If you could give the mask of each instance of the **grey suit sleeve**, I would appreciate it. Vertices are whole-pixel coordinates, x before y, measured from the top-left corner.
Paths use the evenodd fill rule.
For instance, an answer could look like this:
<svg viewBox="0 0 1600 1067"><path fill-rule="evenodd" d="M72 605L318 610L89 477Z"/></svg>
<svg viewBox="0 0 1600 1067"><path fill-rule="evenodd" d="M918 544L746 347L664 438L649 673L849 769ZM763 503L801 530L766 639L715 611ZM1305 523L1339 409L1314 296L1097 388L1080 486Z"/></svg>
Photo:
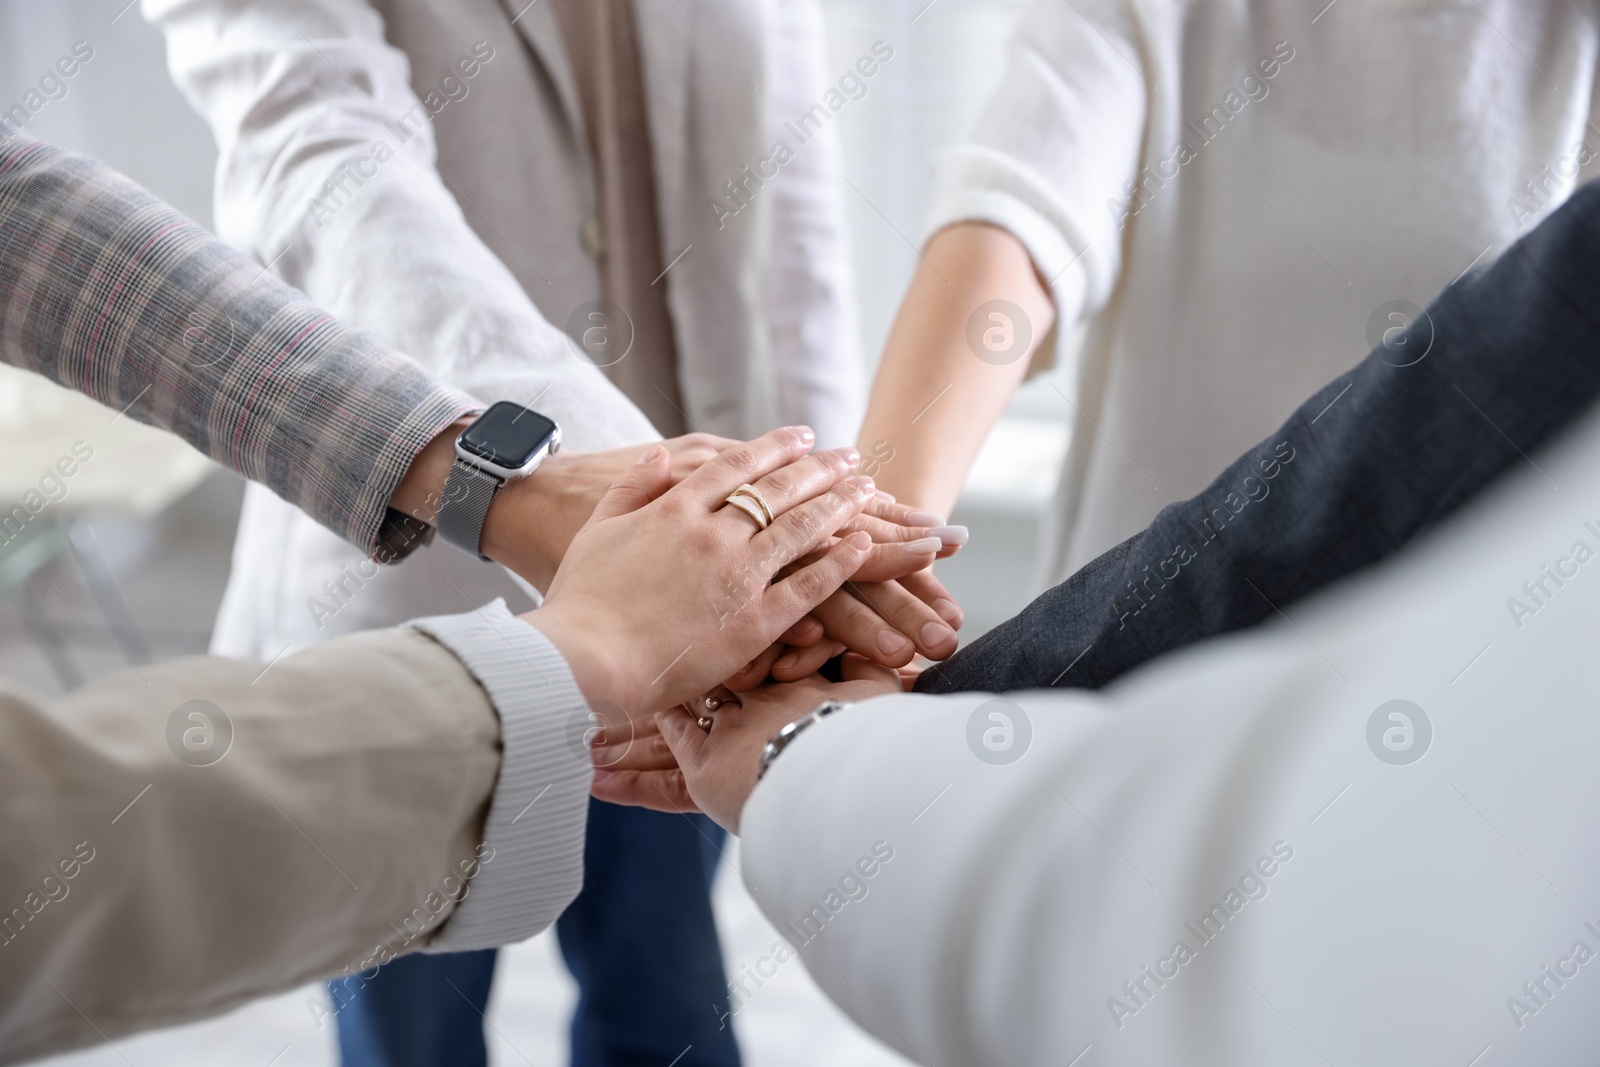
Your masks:
<svg viewBox="0 0 1600 1067"><path fill-rule="evenodd" d="M1380 348L1301 406L1281 428L1235 462L1199 496L1166 507L1147 529L1105 553L1006 622L920 677L918 692L1008 691L1057 686L1097 688L1162 653L1255 624L1278 610L1390 554L1447 516L1507 469L1519 464L1588 408L1600 391L1600 183L1590 184L1494 263L1451 284L1408 332L1404 344ZM1292 344L1292 339L1262 339L1265 344Z"/></svg>
<svg viewBox="0 0 1600 1067"><path fill-rule="evenodd" d="M277 278L105 164L40 143L0 123L0 360L31 370L183 438L204 454L271 489L356 546L376 550L390 498L418 452L461 415L482 406L368 335L349 329Z"/></svg>

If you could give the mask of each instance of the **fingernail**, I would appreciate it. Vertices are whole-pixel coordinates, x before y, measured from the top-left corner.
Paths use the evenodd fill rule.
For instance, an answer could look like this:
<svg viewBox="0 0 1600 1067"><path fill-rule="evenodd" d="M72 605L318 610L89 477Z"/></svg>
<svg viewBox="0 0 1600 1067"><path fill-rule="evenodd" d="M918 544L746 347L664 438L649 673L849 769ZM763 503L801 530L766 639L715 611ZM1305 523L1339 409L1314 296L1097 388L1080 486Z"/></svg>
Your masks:
<svg viewBox="0 0 1600 1067"><path fill-rule="evenodd" d="M938 598L932 602L930 606L940 617L953 626L962 616L960 608L954 601L944 598Z"/></svg>
<svg viewBox="0 0 1600 1067"><path fill-rule="evenodd" d="M811 428L802 425L789 427L789 430L794 434L801 444L809 448L815 441L815 433Z"/></svg>
<svg viewBox="0 0 1600 1067"><path fill-rule="evenodd" d="M901 547L907 554L926 554L938 552L943 546L944 542L939 537L927 537L920 539L902 543Z"/></svg>
<svg viewBox="0 0 1600 1067"><path fill-rule="evenodd" d="M799 654L794 652L789 652L781 656L774 664L774 669L788 669L793 667L799 662Z"/></svg>
<svg viewBox="0 0 1600 1067"><path fill-rule="evenodd" d="M658 444L646 452L639 460L640 463L650 463L659 459L666 451L665 446Z"/></svg>
<svg viewBox="0 0 1600 1067"><path fill-rule="evenodd" d="M894 630L883 630L878 635L876 642L881 652L886 655L895 655L904 651L908 643L906 638Z"/></svg>
<svg viewBox="0 0 1600 1067"><path fill-rule="evenodd" d="M871 478L863 475L859 475L850 479L853 495L858 497L870 495L875 491L875 484Z"/></svg>
<svg viewBox="0 0 1600 1067"><path fill-rule="evenodd" d="M757 662L756 660L752 660L739 670L738 674L744 674L749 672L755 667ZM942 614L941 612L941 617L945 617Z"/></svg>
<svg viewBox="0 0 1600 1067"><path fill-rule="evenodd" d="M852 447L843 447L834 450L835 454L839 455L852 470L859 465L860 459L860 454L858 450Z"/></svg>
<svg viewBox="0 0 1600 1067"><path fill-rule="evenodd" d="M969 528L963 525L941 525L930 530L930 535L937 537L946 545L963 546L968 542L970 535Z"/></svg>
<svg viewBox="0 0 1600 1067"><path fill-rule="evenodd" d="M885 491L878 489L876 492L878 497L890 503L896 503L896 497Z"/></svg>
<svg viewBox="0 0 1600 1067"><path fill-rule="evenodd" d="M864 551L870 549L872 543L870 535L864 531L856 531L844 538L843 543L858 551Z"/></svg>
<svg viewBox="0 0 1600 1067"><path fill-rule="evenodd" d="M931 648L945 644L955 636L955 632L948 626L942 623L928 622L922 628L920 632L921 640L924 647Z"/></svg>
<svg viewBox="0 0 1600 1067"><path fill-rule="evenodd" d="M911 511L906 514L904 520L907 525L922 527L943 527L946 523L945 517L922 511Z"/></svg>

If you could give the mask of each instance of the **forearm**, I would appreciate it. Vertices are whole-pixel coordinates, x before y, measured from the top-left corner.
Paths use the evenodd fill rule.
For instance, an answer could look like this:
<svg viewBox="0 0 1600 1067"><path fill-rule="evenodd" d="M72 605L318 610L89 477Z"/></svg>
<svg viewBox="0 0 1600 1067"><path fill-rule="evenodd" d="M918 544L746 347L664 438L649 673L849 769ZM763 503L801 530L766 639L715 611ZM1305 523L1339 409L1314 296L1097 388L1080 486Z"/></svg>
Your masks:
<svg viewBox="0 0 1600 1067"><path fill-rule="evenodd" d="M1055 323L1055 308L1022 243L1005 231L987 224L963 223L942 230L930 241L886 343L858 446L879 487L903 501L943 515L954 505L976 453L1025 376L1031 356ZM981 306L1001 299L1018 309L1022 321L1008 308Z"/></svg>
<svg viewBox="0 0 1600 1067"><path fill-rule="evenodd" d="M388 42L374 5L343 0L145 0L146 16L166 34L173 78L210 125L220 146L217 211L222 237L255 255L343 321L372 333L468 393L534 406L563 425L565 447L584 452L659 438L646 419L594 366L576 357L564 332L542 315L507 262L526 273L528 286L548 287L536 249L501 248L504 263L471 226L469 211L438 171L431 112L411 88L407 56ZM486 41L461 40L464 69L452 73L465 89L515 60Z"/></svg>
<svg viewBox="0 0 1600 1067"><path fill-rule="evenodd" d="M253 263L103 164L13 134L0 137L0 357L182 437L205 455L265 485L356 545L371 550L389 501L415 456L475 402L365 335L349 330Z"/></svg>
<svg viewBox="0 0 1600 1067"><path fill-rule="evenodd" d="M400 953L430 941L475 861L499 761L497 716L483 690L448 650L412 631L388 631L343 639L270 665L218 659L179 661L97 681L51 706L3 692L0 788L5 812L0 887L10 923L0 935L0 1059L7 1062L210 1014L328 975L365 970L378 945ZM55 868L79 846L80 868ZM24 905L30 891L59 898Z"/></svg>
<svg viewBox="0 0 1600 1067"><path fill-rule="evenodd" d="M1098 687L1164 652L1250 625L1393 552L1458 509L1484 486L1569 425L1599 395L1600 279L1593 250L1600 245L1600 187L1592 184L1490 267L1454 283L1427 310L1434 337L1425 358L1413 364L1381 346L1351 372L1314 395L1275 433L1235 462L1199 496L1164 508L1149 528L1098 558L1007 622L920 676L919 692L1008 691L1051 686Z"/></svg>

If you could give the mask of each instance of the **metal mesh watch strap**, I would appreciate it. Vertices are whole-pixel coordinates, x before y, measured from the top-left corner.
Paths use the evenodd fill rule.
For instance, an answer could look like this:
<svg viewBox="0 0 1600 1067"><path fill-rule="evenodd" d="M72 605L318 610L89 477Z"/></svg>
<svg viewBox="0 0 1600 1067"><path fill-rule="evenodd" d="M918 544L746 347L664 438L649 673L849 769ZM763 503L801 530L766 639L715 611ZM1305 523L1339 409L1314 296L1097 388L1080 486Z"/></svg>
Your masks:
<svg viewBox="0 0 1600 1067"><path fill-rule="evenodd" d="M449 472L436 518L438 534L452 544L485 560L479 549L484 521L493 499L503 483L499 478L482 471L457 457Z"/></svg>

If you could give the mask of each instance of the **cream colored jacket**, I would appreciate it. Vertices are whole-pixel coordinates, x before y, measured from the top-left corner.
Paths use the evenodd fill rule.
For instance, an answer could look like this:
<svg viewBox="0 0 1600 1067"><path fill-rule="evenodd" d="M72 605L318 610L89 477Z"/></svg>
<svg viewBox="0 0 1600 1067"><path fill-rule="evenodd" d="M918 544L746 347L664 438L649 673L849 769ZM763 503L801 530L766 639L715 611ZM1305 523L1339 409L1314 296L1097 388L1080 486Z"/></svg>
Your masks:
<svg viewBox="0 0 1600 1067"><path fill-rule="evenodd" d="M375 335L477 397L533 404L562 424L565 448L586 452L655 439L650 423L600 373L575 355L564 331L577 310L602 294L593 241L594 182L575 84L552 5L508 0L144 0L144 15L166 33L173 78L212 128L221 152L216 190L217 230L346 322ZM658 189L667 300L673 318L687 421L696 429L744 439L784 422L812 424L824 446L851 443L857 431L863 388L832 110L804 145L784 125L824 100L842 72L825 70L822 22L814 0L650 0L636 4ZM519 597L512 578L450 549L427 551L346 603L330 601L324 587L360 561L352 549L262 490L250 491L232 585L218 625L216 652L261 655L433 611L467 609L499 595ZM746 181L782 138L795 152L760 188ZM748 207L728 198L727 182L746 182ZM338 609L313 618L312 597Z"/></svg>

